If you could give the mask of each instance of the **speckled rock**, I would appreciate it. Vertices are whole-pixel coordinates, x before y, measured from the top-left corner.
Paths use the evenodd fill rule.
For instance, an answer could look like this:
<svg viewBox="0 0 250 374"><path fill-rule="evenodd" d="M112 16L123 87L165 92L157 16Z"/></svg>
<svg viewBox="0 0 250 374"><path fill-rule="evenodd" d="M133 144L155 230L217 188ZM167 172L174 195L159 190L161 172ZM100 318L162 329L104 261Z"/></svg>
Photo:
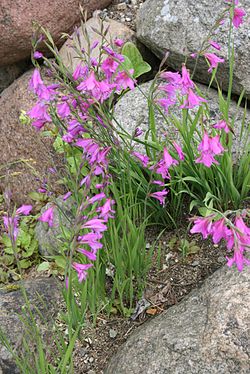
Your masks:
<svg viewBox="0 0 250 374"><path fill-rule="evenodd" d="M32 27L32 22L36 22L49 30L56 44L62 45L62 40L60 40L61 33L66 32L71 32L74 25L80 20L80 15L79 4L87 11L89 16L94 10L103 8L109 5L112 0L52 0L43 0L41 3L36 0L1 0L0 13L0 32L1 36L0 51L0 65L4 65L11 64L29 57L31 50L31 41L33 32Z"/></svg>
<svg viewBox="0 0 250 374"><path fill-rule="evenodd" d="M80 49L85 48L83 49L87 50L87 42L84 35L82 28L80 27L72 36L73 40L67 40L60 50L60 55L64 64L72 71L76 68L80 61L79 57L77 53L72 47L75 43L78 48L79 44L80 39ZM117 38L123 39L125 41L131 40L134 36L134 32L125 25L113 20L106 22L105 20L103 24L105 29L109 26L109 31L107 35L107 41L113 40ZM95 32L94 29L100 31L100 21L97 17L93 17L86 22L86 29L90 42L91 46L95 41L99 41L99 45L92 52L91 57L99 58L100 52L100 46L102 37Z"/></svg>
<svg viewBox="0 0 250 374"><path fill-rule="evenodd" d="M59 282L52 278L40 278L27 281L24 284L30 301L31 309L44 336L48 335L51 336L51 332L49 331L51 318L55 316L58 310L58 302L60 299L60 286ZM2 287L0 291L0 326L2 330L12 344L20 347L21 342L24 332L24 328L18 316L22 313L22 308L25 304L25 302L21 292L17 284L17 290L13 288ZM0 344L0 373L7 374L13 374L20 373L17 368L11 355L4 346ZM44 319L48 321L47 327L44 325L44 321L40 321L34 308L38 308L42 314ZM36 295L40 295L41 299Z"/></svg>
<svg viewBox="0 0 250 374"><path fill-rule="evenodd" d="M147 99L152 82L148 82L141 85L136 89L125 94L118 102L115 107L115 119L129 134L133 133L136 127L140 127L146 132L149 128L149 116ZM210 110L210 114L212 121L216 121L220 119L220 114L217 91L213 89L208 89L205 85L198 84L199 88L206 98L208 102L208 106ZM160 112L156 110L155 115L157 134L159 138L164 139L165 135L174 140L179 137L177 130L169 120L168 125ZM235 137L234 138L234 149L241 149L242 145L239 139L239 135L242 121L244 117L244 108L237 108L236 103L232 101L229 111L229 118L231 118L236 112L237 114L234 126ZM173 114L180 120L183 112L177 108L173 108ZM138 151L145 151L143 146L138 143L134 143L135 147ZM246 110L246 123L250 123L250 111ZM189 111L191 116L196 114L198 110L194 109Z"/></svg>
<svg viewBox="0 0 250 374"><path fill-rule="evenodd" d="M110 362L105 374L136 374L140 373L149 374L189 374L248 374L250 370L250 322L249 318L250 298L250 268L246 267L242 273L238 273L236 269L230 269L225 266L209 277L201 288L194 291L178 305L172 307L160 316L141 326L127 341Z"/></svg>
<svg viewBox="0 0 250 374"><path fill-rule="evenodd" d="M188 0L184 1L168 0L147 0L142 6L138 12L137 25L137 38L142 42L160 58L164 56L167 50L170 52L167 62L168 66L178 70L189 55L199 51L203 42L207 37L212 26L221 14L226 5L224 0L219 0L215 2L204 0ZM250 96L250 77L249 52L250 48L249 25L250 4L248 0L240 0L240 7L244 8L248 16L238 30L234 29L235 45L235 63L233 92L239 94L244 88L248 97ZM226 91L228 84L228 33L229 21L227 16L225 24L220 26L219 32L211 38L218 42L222 47L220 52L214 50L216 54L225 59L225 63L220 65L218 71L218 81ZM212 75L207 72L208 68L207 64L204 59L200 59L196 70L195 79L202 83L208 83ZM192 69L195 63L195 59L189 58L187 60L188 66Z"/></svg>
<svg viewBox="0 0 250 374"><path fill-rule="evenodd" d="M47 137L41 137L41 133L30 125L24 125L20 123L19 118L22 109L26 111L32 108L36 101L35 95L28 89L28 83L34 70L30 70L18 79L2 92L0 100L0 173L0 190L3 192L10 189L12 193L12 199L17 205L31 201L28 197L28 193L37 189L40 185L36 178L38 174L42 179L49 176L48 169L51 167L58 167L59 161L53 149L51 140Z"/></svg>

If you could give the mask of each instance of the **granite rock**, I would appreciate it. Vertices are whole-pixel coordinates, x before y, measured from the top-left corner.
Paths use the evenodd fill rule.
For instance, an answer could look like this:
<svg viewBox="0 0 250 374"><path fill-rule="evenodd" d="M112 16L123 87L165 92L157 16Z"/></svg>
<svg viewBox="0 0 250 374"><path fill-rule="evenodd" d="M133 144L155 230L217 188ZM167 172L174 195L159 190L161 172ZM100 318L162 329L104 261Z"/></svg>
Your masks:
<svg viewBox="0 0 250 374"><path fill-rule="evenodd" d="M250 322L249 318L250 298L250 270L247 266L241 274L235 269L230 269L225 266L207 279L200 289L194 290L188 297L159 316L139 328L127 341L110 362L105 374L136 374L140 373L149 374L184 374L188 373L197 374L246 374L250 372Z"/></svg>

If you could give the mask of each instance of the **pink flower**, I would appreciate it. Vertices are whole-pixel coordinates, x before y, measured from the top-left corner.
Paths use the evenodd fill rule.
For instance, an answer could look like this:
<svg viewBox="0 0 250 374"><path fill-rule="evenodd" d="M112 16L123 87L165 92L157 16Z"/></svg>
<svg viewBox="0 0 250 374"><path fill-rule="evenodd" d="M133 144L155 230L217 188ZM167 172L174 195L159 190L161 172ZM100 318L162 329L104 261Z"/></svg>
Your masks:
<svg viewBox="0 0 250 374"><path fill-rule="evenodd" d="M104 231L107 230L107 226L103 223L106 222L102 219L99 219L95 218L88 221L84 224L83 223L82 228L86 228L94 230L94 231L99 233Z"/></svg>
<svg viewBox="0 0 250 374"><path fill-rule="evenodd" d="M95 204L94 203L103 199L106 197L105 193L102 192L98 194L89 199L89 203L91 204Z"/></svg>
<svg viewBox="0 0 250 374"><path fill-rule="evenodd" d="M105 74L108 79L112 77L112 76L116 71L119 65L120 64L111 57L109 57L103 61L101 67L101 68Z"/></svg>
<svg viewBox="0 0 250 374"><path fill-rule="evenodd" d="M187 98L184 102L183 105L180 106L181 109L192 109L196 107L197 106L201 106L199 105L203 102L204 102L208 101L197 95L189 88L188 91Z"/></svg>
<svg viewBox="0 0 250 374"><path fill-rule="evenodd" d="M144 167L147 167L150 160L148 156L144 155L140 154L142 153L136 152L132 152L133 155L138 159L139 159Z"/></svg>
<svg viewBox="0 0 250 374"><path fill-rule="evenodd" d="M23 205L16 210L16 215L20 215L21 214L25 215L29 215L32 209L32 205Z"/></svg>
<svg viewBox="0 0 250 374"><path fill-rule="evenodd" d="M79 283L80 283L84 280L86 280L87 274L86 270L87 270L93 266L93 264L85 264L75 263L75 261L72 265L73 269L77 271L78 279Z"/></svg>
<svg viewBox="0 0 250 374"><path fill-rule="evenodd" d="M250 261L244 257L244 255L242 250L238 249L239 250L235 250L234 253L233 257L231 258L226 257L228 262L227 263L227 264L230 268L235 263L237 267L238 271L242 272L244 264L249 265L250 265Z"/></svg>
<svg viewBox="0 0 250 374"><path fill-rule="evenodd" d="M157 192L151 193L149 196L156 198L158 201L159 199L159 201L161 205L165 205L165 203L166 195L167 195L169 191L168 191L164 189L164 190Z"/></svg>
<svg viewBox="0 0 250 374"><path fill-rule="evenodd" d="M230 233L230 231L227 227L225 223L225 219L223 218L222 218L215 222L214 221L211 231L211 233L213 241L214 244L218 244L221 240L222 239L227 239L227 238Z"/></svg>
<svg viewBox="0 0 250 374"><path fill-rule="evenodd" d="M211 232L212 226L212 217L210 216L206 217L199 217L195 220L194 221L194 225L192 229L191 228L190 233L194 234L197 233L201 233L203 237L203 239L206 239Z"/></svg>
<svg viewBox="0 0 250 374"><path fill-rule="evenodd" d="M114 40L114 44L119 47L122 47L124 43L125 42L121 39L117 38Z"/></svg>
<svg viewBox="0 0 250 374"><path fill-rule="evenodd" d="M207 133L205 132L202 140L198 147L198 150L201 151L201 156L194 161L197 163L203 163L205 166L210 167L213 163L218 164L218 161L215 160L214 156L223 153L224 149L221 144L220 141L219 134L214 137L209 137Z"/></svg>
<svg viewBox="0 0 250 374"><path fill-rule="evenodd" d="M43 53L39 52L40 51L35 51L33 56L35 60L36 59L39 59L43 57Z"/></svg>
<svg viewBox="0 0 250 374"><path fill-rule="evenodd" d="M104 246L98 241L102 238L102 234L101 233L97 233L91 232L84 235L78 237L78 241L82 244L86 244L94 251L95 251L102 248Z"/></svg>
<svg viewBox="0 0 250 374"><path fill-rule="evenodd" d="M207 60L208 60L210 67L209 66L208 72L212 72L213 67L214 68L218 68L217 67L219 63L224 63L225 60L224 59L219 57L213 53L205 53L204 55Z"/></svg>
<svg viewBox="0 0 250 374"><path fill-rule="evenodd" d="M82 66L82 64L78 64L75 70L74 71L72 76L74 80L79 80L77 79L84 77L82 78L86 78L86 76L88 72L88 67L86 66Z"/></svg>
<svg viewBox="0 0 250 374"><path fill-rule="evenodd" d="M77 251L83 254L91 261L95 261L96 259L96 253L89 251L86 250L82 248L78 248Z"/></svg>
<svg viewBox="0 0 250 374"><path fill-rule="evenodd" d="M182 68L182 77L181 82L180 82L182 86L182 90L185 95L189 89L193 89L194 88L194 84L190 77L189 71L187 70L185 65L183 63Z"/></svg>
<svg viewBox="0 0 250 374"><path fill-rule="evenodd" d="M123 89L125 89L129 88L132 90L134 89L135 85L135 80L130 77L125 71L122 71L118 73L115 79L115 82L117 86L117 90L120 91ZM132 68L129 72L131 76L133 75L134 71Z"/></svg>
<svg viewBox="0 0 250 374"><path fill-rule="evenodd" d="M174 147L176 150L178 154L180 160L183 161L184 159L185 158L181 147L174 141L173 143Z"/></svg>
<svg viewBox="0 0 250 374"><path fill-rule="evenodd" d="M217 129L222 129L227 133L231 132L230 131L230 130L225 120L220 120L220 121L216 123L213 127Z"/></svg>
<svg viewBox="0 0 250 374"><path fill-rule="evenodd" d="M64 201L66 201L72 194L73 193L69 191L69 193L68 191L65 195L64 193L63 200Z"/></svg>
<svg viewBox="0 0 250 374"><path fill-rule="evenodd" d="M42 213L42 215L37 219L42 222L47 222L49 226L49 227L53 227L54 223L53 221L54 219L54 206L52 206Z"/></svg>
<svg viewBox="0 0 250 374"><path fill-rule="evenodd" d="M246 14L247 13L243 10L245 9L238 8L234 8L234 12L233 19L232 21L234 26L237 28L243 23L243 18Z"/></svg>
<svg viewBox="0 0 250 374"><path fill-rule="evenodd" d="M71 111L70 112L70 107L66 101L65 102L59 103L57 105L57 113L59 117L64 118L70 115Z"/></svg>
<svg viewBox="0 0 250 374"><path fill-rule="evenodd" d="M175 86L179 86L182 82L182 78L180 74L177 72L170 72L169 71L161 73L161 78L165 79L170 83ZM185 73L184 74L185 76Z"/></svg>
<svg viewBox="0 0 250 374"><path fill-rule="evenodd" d="M107 222L109 218L114 218L113 214L116 212L113 210L112 209L112 205L114 204L114 200L108 198L102 207L99 207L97 211L100 212L99 217L104 219L105 222Z"/></svg>
<svg viewBox="0 0 250 374"><path fill-rule="evenodd" d="M212 40L209 40L209 44L214 48L218 50L221 50L221 46L216 42Z"/></svg>
<svg viewBox="0 0 250 374"><path fill-rule="evenodd" d="M29 86L35 93L40 99L45 99L43 100L49 101L51 97L51 93L49 88L47 88L41 78L41 77L40 73L38 69L35 69L31 79L29 83Z"/></svg>

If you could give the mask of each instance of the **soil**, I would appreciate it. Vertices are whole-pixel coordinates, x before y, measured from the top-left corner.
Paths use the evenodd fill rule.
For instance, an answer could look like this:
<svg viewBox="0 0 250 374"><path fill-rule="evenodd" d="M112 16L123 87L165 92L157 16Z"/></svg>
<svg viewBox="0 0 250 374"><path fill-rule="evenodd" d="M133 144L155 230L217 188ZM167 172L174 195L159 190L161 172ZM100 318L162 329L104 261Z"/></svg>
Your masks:
<svg viewBox="0 0 250 374"><path fill-rule="evenodd" d="M136 16L137 12L140 7L145 1L146 0L113 0L110 6L106 9L99 13L101 16L107 20L112 19L127 25L130 28L135 31L136 31Z"/></svg>

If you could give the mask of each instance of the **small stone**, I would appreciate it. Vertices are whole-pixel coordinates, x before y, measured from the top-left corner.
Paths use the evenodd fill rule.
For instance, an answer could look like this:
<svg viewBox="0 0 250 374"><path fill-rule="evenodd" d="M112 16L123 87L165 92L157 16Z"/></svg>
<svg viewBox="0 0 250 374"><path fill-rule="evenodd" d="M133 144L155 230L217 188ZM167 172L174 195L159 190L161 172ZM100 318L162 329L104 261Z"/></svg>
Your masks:
<svg viewBox="0 0 250 374"><path fill-rule="evenodd" d="M94 358L92 357L89 358L89 363L93 363L94 362Z"/></svg>
<svg viewBox="0 0 250 374"><path fill-rule="evenodd" d="M195 260L197 261L195 261L191 264L194 268L195 267L199 265L199 261Z"/></svg>
<svg viewBox="0 0 250 374"><path fill-rule="evenodd" d="M127 17L124 19L128 22L130 22L132 20L131 17Z"/></svg>
<svg viewBox="0 0 250 374"><path fill-rule="evenodd" d="M114 338L112 339L116 338L117 334L118 334L116 330L112 329L111 330L110 328L109 333L110 338Z"/></svg>
<svg viewBox="0 0 250 374"><path fill-rule="evenodd" d="M126 10L126 4L124 3L119 3L121 4L117 4L116 8L118 9L116 10L123 11L121 10Z"/></svg>

